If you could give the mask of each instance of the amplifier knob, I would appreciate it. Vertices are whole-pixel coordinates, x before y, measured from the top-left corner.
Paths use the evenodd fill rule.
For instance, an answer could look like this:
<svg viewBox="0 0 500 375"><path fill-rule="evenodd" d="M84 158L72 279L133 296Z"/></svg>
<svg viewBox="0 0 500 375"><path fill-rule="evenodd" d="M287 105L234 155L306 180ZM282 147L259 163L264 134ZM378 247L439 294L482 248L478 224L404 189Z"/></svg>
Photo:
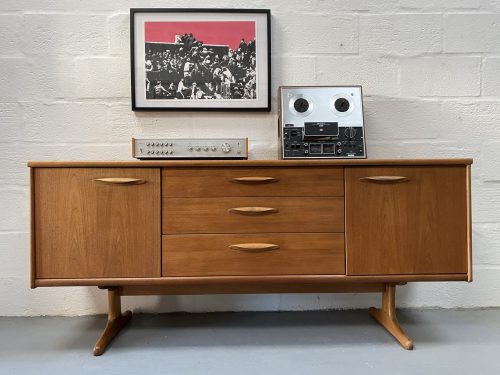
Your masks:
<svg viewBox="0 0 500 375"><path fill-rule="evenodd" d="M172 141L169 145L169 146L173 146L173 145Z"/></svg>
<svg viewBox="0 0 500 375"><path fill-rule="evenodd" d="M195 149L196 151L200 151L201 149L201 147L197 146Z"/></svg>
<svg viewBox="0 0 500 375"><path fill-rule="evenodd" d="M223 143L221 146L222 151L225 153L229 153L231 151L231 147L229 143Z"/></svg>
<svg viewBox="0 0 500 375"><path fill-rule="evenodd" d="M146 142L146 146L150 146L150 145L149 141L147 144Z"/></svg>
<svg viewBox="0 0 500 375"><path fill-rule="evenodd" d="M204 152L205 151L208 151L210 149L208 148L210 147L207 146L203 147Z"/></svg>
<svg viewBox="0 0 500 375"><path fill-rule="evenodd" d="M187 148L190 152L191 150L192 152L193 148L192 146L188 146Z"/></svg>
<svg viewBox="0 0 500 375"><path fill-rule="evenodd" d="M217 147L216 146L212 146L211 149L212 151L216 151L217 149Z"/></svg>

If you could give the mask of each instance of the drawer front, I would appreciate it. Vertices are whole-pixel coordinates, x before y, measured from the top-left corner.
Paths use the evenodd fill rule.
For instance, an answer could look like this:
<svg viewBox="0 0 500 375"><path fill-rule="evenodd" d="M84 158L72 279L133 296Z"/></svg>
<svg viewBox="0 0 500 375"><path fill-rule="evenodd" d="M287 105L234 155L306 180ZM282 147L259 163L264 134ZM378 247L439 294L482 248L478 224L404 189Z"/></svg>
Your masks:
<svg viewBox="0 0 500 375"><path fill-rule="evenodd" d="M423 274L466 273L468 252L467 230L468 210L468 178L466 166L427 167L346 167L346 234L347 274L352 275Z"/></svg>
<svg viewBox="0 0 500 375"><path fill-rule="evenodd" d="M192 233L240 233L303 232L344 232L344 197L323 197L319 198L311 197L306 198L292 197L235 197L233 198L163 198L162 213L163 217L162 224L164 234Z"/></svg>
<svg viewBox="0 0 500 375"><path fill-rule="evenodd" d="M43 279L133 277L159 277L161 273L161 251L160 168L37 168L34 172L33 180L34 196L34 223L36 278Z"/></svg>
<svg viewBox="0 0 500 375"><path fill-rule="evenodd" d="M343 234L334 233L328 234L283 234L271 233L273 234L206 235L167 235L163 236L162 276L204 276L257 275L324 274L345 274L344 239Z"/></svg>
<svg viewBox="0 0 500 375"><path fill-rule="evenodd" d="M162 196L167 197L207 197L242 196L344 196L343 167L312 167L302 168L298 167L290 168L256 167L254 168L163 168L162 173Z"/></svg>

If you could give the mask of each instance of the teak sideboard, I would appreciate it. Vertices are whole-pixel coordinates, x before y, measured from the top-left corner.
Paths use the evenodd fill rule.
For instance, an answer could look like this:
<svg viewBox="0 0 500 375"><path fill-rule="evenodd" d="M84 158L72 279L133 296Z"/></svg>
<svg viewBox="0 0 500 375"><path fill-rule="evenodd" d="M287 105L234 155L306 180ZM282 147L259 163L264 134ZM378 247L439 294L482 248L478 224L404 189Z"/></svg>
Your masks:
<svg viewBox="0 0 500 375"><path fill-rule="evenodd" d="M414 281L472 281L471 246L470 159L410 160L368 160L270 161L173 161L29 162L31 176L31 287L64 286L97 286L108 291L109 311L106 327L94 350L95 355L101 355L111 340L131 318L130 310L122 314L120 297L130 295L157 295L237 293L381 292L382 298L381 309L371 308L369 313L407 349L413 348L413 342L399 326L395 312L395 286Z"/></svg>

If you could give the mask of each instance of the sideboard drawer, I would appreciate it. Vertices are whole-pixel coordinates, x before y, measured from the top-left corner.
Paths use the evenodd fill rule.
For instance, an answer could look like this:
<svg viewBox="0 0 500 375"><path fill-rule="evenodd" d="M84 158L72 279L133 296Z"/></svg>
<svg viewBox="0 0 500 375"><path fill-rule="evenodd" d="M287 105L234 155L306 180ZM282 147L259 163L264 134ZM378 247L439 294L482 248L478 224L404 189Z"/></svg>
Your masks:
<svg viewBox="0 0 500 375"><path fill-rule="evenodd" d="M281 167L235 168L221 167L219 168L163 168L162 173L162 197L206 197L239 196L344 196L343 167L317 167L313 168L301 167L287 168Z"/></svg>
<svg viewBox="0 0 500 375"><path fill-rule="evenodd" d="M201 235L163 235L162 276L195 276L266 275L305 274L345 274L344 238L343 234L334 233L326 234L279 234L273 234Z"/></svg>
<svg viewBox="0 0 500 375"><path fill-rule="evenodd" d="M302 232L344 232L344 201L343 197L234 197L230 198L162 198L162 219L163 234L194 233L239 233Z"/></svg>

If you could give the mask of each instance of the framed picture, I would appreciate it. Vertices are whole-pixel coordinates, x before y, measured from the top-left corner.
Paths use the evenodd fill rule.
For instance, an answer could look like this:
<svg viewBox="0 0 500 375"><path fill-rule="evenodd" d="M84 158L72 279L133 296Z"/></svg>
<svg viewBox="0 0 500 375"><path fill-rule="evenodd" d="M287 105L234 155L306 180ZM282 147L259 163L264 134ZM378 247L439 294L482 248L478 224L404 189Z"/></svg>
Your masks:
<svg viewBox="0 0 500 375"><path fill-rule="evenodd" d="M131 68L132 110L241 111L270 111L271 107L270 87L271 83L270 52L270 10L236 9L190 9L130 9L131 35Z"/></svg>

